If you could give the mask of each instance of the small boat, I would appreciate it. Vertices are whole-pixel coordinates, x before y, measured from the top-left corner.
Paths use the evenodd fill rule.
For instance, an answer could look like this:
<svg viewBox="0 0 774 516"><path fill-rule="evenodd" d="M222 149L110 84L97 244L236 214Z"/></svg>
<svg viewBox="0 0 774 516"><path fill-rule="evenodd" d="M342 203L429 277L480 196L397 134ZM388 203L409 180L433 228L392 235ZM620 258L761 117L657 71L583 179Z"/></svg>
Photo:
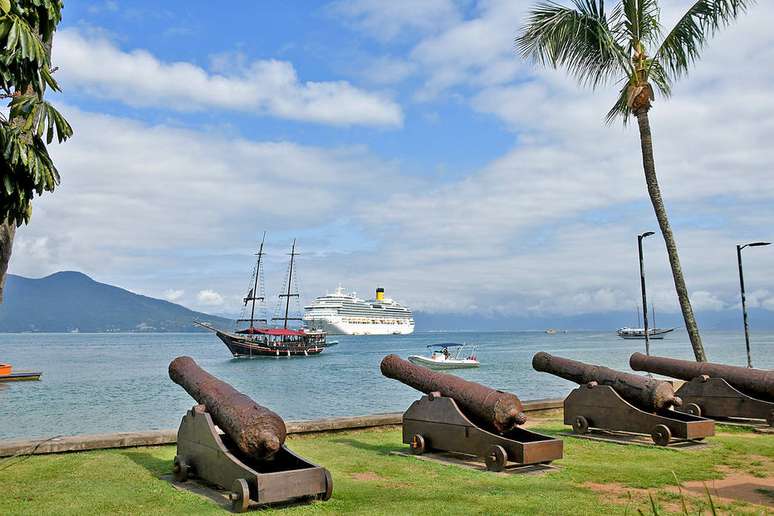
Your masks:
<svg viewBox="0 0 774 516"><path fill-rule="evenodd" d="M640 326L639 307L637 307L636 311L638 322L638 327L636 328L624 327L617 330L617 335L622 338L627 339L638 339L645 340L645 329ZM659 340L664 338L665 335L673 331L676 328L657 328L655 324L655 310L652 305L652 319L654 327L652 328L648 328L648 335L649 339L655 339Z"/></svg>
<svg viewBox="0 0 774 516"><path fill-rule="evenodd" d="M550 335L554 335L558 333L558 330L553 328L550 328L545 330L545 333Z"/></svg>
<svg viewBox="0 0 774 516"><path fill-rule="evenodd" d="M420 355L411 355L407 358L411 363L433 369L475 368L481 366L476 356L476 346L466 346L465 344L449 343L429 345L426 348L431 348L432 352L429 357Z"/></svg>
<svg viewBox="0 0 774 516"><path fill-rule="evenodd" d="M42 372L19 371L14 373L11 364L0 364L0 382L20 381L39 380Z"/></svg>
<svg viewBox="0 0 774 516"><path fill-rule="evenodd" d="M625 339L645 339L645 332L644 328L634 328L624 327L617 330L618 336ZM648 328L648 335L649 339L663 339L665 335L673 331L676 328Z"/></svg>

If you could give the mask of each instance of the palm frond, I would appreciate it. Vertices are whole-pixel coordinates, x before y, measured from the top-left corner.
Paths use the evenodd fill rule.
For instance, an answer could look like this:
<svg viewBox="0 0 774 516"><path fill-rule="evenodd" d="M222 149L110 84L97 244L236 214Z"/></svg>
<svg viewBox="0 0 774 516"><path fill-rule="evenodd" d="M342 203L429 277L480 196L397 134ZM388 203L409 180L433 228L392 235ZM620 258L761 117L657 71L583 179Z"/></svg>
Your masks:
<svg viewBox="0 0 774 516"><path fill-rule="evenodd" d="M689 67L699 58L700 53L707 41L719 29L727 26L754 4L756 0L697 0L688 10L664 39L659 48L653 56L653 63L659 63L672 81L686 74Z"/></svg>
<svg viewBox="0 0 774 516"><path fill-rule="evenodd" d="M621 4L624 21L623 26L624 30L621 35L625 36L627 49L632 53L643 49L638 47L647 47L656 43L661 36L662 30L659 20L660 14L658 4L656 0L622 0Z"/></svg>
<svg viewBox="0 0 774 516"><path fill-rule="evenodd" d="M574 8L568 8L551 1L539 4L530 12L527 22L520 36L516 39L517 49L523 57L553 68L564 67L582 84L594 87L603 84L620 75L630 67L626 52L617 42L609 21L605 13L603 1L589 0L573 0ZM612 25L616 24L618 20L612 19Z"/></svg>
<svg viewBox="0 0 774 516"><path fill-rule="evenodd" d="M628 104L628 91L631 83L631 79L627 79L619 92L619 96L613 106L606 115L605 120L607 124L612 124L618 117L622 118L624 125L626 125L631 115L631 110Z"/></svg>
<svg viewBox="0 0 774 516"><path fill-rule="evenodd" d="M649 79L656 87L661 95L667 98L671 96L672 88L672 80L670 76L660 63L651 61L648 64L650 70L649 73Z"/></svg>

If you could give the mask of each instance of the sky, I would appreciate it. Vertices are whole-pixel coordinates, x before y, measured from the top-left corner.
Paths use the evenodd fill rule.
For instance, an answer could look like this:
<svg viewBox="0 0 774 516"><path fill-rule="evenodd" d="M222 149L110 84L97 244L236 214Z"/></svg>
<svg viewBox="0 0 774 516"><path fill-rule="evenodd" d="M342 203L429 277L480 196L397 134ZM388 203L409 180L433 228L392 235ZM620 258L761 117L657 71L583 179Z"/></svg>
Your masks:
<svg viewBox="0 0 774 516"><path fill-rule="evenodd" d="M258 240L267 231L266 292L272 306L284 279L290 245L297 238L299 285L304 302L342 285L367 298L377 286L415 310L440 314L466 313L501 317L591 314L633 308L640 295L635 235L658 228L644 185L637 125L605 124L604 116L618 94L616 84L592 92L579 86L563 72L537 68L514 53L514 40L533 1L509 0L370 0L230 2L216 8L205 2L67 1L52 50L62 93L49 95L75 128L73 140L50 148L63 180L55 192L34 200L31 224L18 230L9 272L37 278L61 270L81 270L95 279L211 313L238 313L248 288ZM774 100L769 92L774 79L774 6L760 1L742 19L712 38L692 72L675 86L672 99L657 98L650 113L658 173L695 310L712 312L739 307L735 243L774 239ZM774 246L743 250L749 305L774 312ZM658 233L644 243L649 296L661 312L679 311L662 238ZM663 0L662 24L669 28L690 2Z"/></svg>

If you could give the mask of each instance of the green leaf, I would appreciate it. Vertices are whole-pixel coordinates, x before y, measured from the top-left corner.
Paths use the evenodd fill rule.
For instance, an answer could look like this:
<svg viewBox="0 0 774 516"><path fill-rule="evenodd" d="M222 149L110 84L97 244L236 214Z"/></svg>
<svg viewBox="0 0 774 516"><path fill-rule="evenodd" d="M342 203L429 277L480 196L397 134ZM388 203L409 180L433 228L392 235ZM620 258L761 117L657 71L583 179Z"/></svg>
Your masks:
<svg viewBox="0 0 774 516"><path fill-rule="evenodd" d="M13 52L15 50L19 35L18 22L13 22L9 30L8 37L6 44L6 48L9 52Z"/></svg>
<svg viewBox="0 0 774 516"><path fill-rule="evenodd" d="M14 191L13 185L11 181L9 176L4 176L3 179L5 190L7 195L11 195Z"/></svg>
<svg viewBox="0 0 774 516"><path fill-rule="evenodd" d="M10 0L0 0L0 10L1 10L6 13L9 13L11 8Z"/></svg>

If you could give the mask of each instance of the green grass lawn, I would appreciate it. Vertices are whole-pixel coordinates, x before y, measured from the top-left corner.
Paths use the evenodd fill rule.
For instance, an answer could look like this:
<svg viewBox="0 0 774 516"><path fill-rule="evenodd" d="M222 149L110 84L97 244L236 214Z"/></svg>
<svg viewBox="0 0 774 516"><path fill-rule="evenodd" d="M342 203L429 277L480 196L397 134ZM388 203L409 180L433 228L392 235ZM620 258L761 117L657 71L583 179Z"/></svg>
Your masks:
<svg viewBox="0 0 774 516"><path fill-rule="evenodd" d="M648 494L652 494L660 514L681 511L680 497L674 490L675 476L681 481L714 479L736 470L763 477L774 475L774 436L742 432L724 432L708 440L709 448L692 451L624 446L565 437L565 458L554 463L560 469L542 476L494 474L388 454L392 451L405 449L398 429L381 429L291 437L288 442L291 449L330 470L335 481L332 500L271 511L283 514L442 514L638 514L637 509L652 515ZM169 474L176 447L163 446L30 457L22 461L16 459L0 461L0 514L223 514L223 510L211 501L194 494L175 489L160 476ZM714 499L720 513L747 514L767 514L766 508L742 502L725 503ZM708 509L707 496L685 495L691 514ZM555 419L535 428L543 433L554 433L566 429ZM607 487L589 486L590 481Z"/></svg>

